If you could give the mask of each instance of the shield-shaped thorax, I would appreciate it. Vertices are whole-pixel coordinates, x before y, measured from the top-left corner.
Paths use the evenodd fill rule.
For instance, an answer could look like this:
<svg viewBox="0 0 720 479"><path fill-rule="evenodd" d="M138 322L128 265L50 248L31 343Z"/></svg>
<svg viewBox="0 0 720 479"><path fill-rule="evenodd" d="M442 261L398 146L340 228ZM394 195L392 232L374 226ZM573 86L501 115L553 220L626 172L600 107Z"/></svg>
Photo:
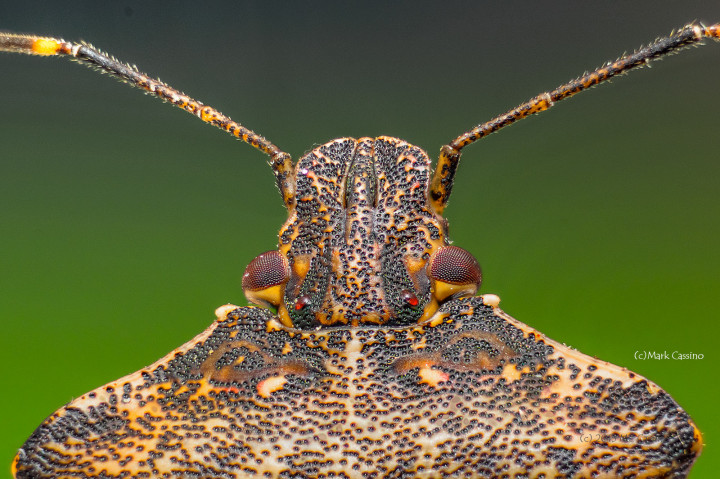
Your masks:
<svg viewBox="0 0 720 479"><path fill-rule="evenodd" d="M427 154L421 149L396 138L380 137L358 139L348 138L338 139L314 149L302 157L296 165L296 203L279 234L280 250L289 263L290 276L284 291L284 306L293 324L300 329L316 326L374 324L402 325L416 322L435 310L426 267L433 253L446 244L446 228L444 219L433 212L427 201L430 164Z"/></svg>

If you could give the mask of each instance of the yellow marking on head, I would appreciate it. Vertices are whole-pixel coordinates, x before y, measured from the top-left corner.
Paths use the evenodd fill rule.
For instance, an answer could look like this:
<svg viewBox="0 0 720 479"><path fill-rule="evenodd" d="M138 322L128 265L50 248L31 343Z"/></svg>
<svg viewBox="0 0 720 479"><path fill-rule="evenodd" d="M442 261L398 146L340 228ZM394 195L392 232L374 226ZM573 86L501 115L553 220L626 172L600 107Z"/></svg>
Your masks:
<svg viewBox="0 0 720 479"><path fill-rule="evenodd" d="M290 317L287 309L284 304L279 304L277 312L277 316L283 326L291 328L294 328L294 325Z"/></svg>
<svg viewBox="0 0 720 479"><path fill-rule="evenodd" d="M477 290L477 284L454 284L438 280L436 280L433 287L433 295L439 301L443 301L450 297L467 296L471 296L475 294Z"/></svg>
<svg viewBox="0 0 720 479"><path fill-rule="evenodd" d="M258 383L257 388L258 393L261 397L265 398L269 398L272 393L282 389L287 380L284 376L273 376Z"/></svg>
<svg viewBox="0 0 720 479"><path fill-rule="evenodd" d="M47 38L37 38L33 43L31 47L33 53L40 55L54 55L58 53L61 48L61 44L55 40Z"/></svg>
<svg viewBox="0 0 720 479"><path fill-rule="evenodd" d="M292 268L293 272L299 277L304 278L307 274L309 270L310 266L310 256L296 256L293 263Z"/></svg>
<svg viewBox="0 0 720 479"><path fill-rule="evenodd" d="M285 289L285 283L254 291L247 289L244 291L247 299L251 302L258 305L268 305L272 307L277 307L282 301Z"/></svg>
<svg viewBox="0 0 720 479"><path fill-rule="evenodd" d="M418 320L418 324L423 323L436 314L439 307L439 305L435 297L431 296L429 301L424 307L423 313ZM431 323L432 326L435 326L440 323L435 324Z"/></svg>
<svg viewBox="0 0 720 479"><path fill-rule="evenodd" d="M449 381L449 375L441 370L434 369L430 365L420 368L418 374L422 380L419 382L427 384L433 387L437 387L441 382L445 382Z"/></svg>
<svg viewBox="0 0 720 479"><path fill-rule="evenodd" d="M405 259L406 266L409 273L412 278L417 272L426 267L427 264L427 260L425 260L420 257L411 256L407 256Z"/></svg>

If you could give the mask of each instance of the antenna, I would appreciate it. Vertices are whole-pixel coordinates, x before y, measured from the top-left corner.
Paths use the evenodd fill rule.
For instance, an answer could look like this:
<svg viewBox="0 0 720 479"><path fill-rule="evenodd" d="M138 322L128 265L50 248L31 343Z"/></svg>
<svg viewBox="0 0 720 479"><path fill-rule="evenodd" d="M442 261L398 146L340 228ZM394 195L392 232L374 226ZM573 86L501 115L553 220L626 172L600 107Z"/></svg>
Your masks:
<svg viewBox="0 0 720 479"><path fill-rule="evenodd" d="M233 120L216 109L190 97L162 82L138 71L135 67L121 62L105 54L88 44L68 42L62 39L0 32L0 51L46 56L68 56L75 60L90 66L99 68L126 83L142 89L147 93L170 103L198 117L202 121L219 128L268 155L270 159L269 163L274 173L286 207L291 208L295 202L295 185L293 179L293 165L290 155L282 151L272 143L258 134Z"/></svg>
<svg viewBox="0 0 720 479"><path fill-rule="evenodd" d="M620 58L576 79L561 85L552 91L542 93L522 104L464 133L442 148L429 190L429 200L437 213L442 214L450 195L456 170L461 156L461 149L501 129L529 116L547 110L557 102L635 68L647 65L650 61L655 60L699 42L705 38L720 39L720 23L707 27L699 23L692 23L668 36L657 40L652 44Z"/></svg>

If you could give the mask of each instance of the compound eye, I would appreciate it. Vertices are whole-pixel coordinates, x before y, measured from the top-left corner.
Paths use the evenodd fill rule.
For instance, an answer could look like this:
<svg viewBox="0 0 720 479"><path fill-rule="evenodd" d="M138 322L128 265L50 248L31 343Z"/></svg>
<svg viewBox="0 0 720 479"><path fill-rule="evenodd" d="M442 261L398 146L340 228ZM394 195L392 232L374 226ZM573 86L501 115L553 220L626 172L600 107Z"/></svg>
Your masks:
<svg viewBox="0 0 720 479"><path fill-rule="evenodd" d="M242 282L242 287L247 298L251 302L260 305L265 305L277 307L281 304L284 292L284 286L290 278L290 271L288 262L284 255L278 251L268 251L258 256L250 262L243 275Z"/></svg>
<svg viewBox="0 0 720 479"><path fill-rule="evenodd" d="M434 295L439 303L447 299L474 295L480 287L482 279L481 270L477 260L467 251L456 246L447 246L438 250L433 256L428 266L428 275L434 282Z"/></svg>

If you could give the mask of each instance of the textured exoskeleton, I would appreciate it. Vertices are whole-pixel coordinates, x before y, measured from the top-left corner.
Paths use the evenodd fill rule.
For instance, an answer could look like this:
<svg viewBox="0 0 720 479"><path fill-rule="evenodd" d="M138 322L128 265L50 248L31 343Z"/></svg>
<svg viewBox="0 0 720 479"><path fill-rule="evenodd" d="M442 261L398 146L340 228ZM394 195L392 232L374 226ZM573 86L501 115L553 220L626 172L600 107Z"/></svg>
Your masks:
<svg viewBox="0 0 720 479"><path fill-rule="evenodd" d="M99 67L222 128L270 155L289 216L279 233L279 249L259 255L244 272L243 287L250 302L270 308L227 305L216 309L217 320L200 335L150 366L79 397L46 419L20 449L12 465L15 478L64 477L120 478L371 477L379 478L504 477L685 477L702 449L701 435L687 414L663 389L631 371L585 355L549 338L502 312L496 295L475 296L482 280L479 265L470 253L449 243L444 212L462 147L508 124L549 107L553 103L658 56L707 37L718 38L718 26L691 25L669 37L538 97L460 136L441 150L440 162L433 173L428 155L420 148L393 137L336 139L307 153L295 164L273 144L214 110L86 45L39 37L0 33L0 50L47 55L67 55Z"/></svg>

